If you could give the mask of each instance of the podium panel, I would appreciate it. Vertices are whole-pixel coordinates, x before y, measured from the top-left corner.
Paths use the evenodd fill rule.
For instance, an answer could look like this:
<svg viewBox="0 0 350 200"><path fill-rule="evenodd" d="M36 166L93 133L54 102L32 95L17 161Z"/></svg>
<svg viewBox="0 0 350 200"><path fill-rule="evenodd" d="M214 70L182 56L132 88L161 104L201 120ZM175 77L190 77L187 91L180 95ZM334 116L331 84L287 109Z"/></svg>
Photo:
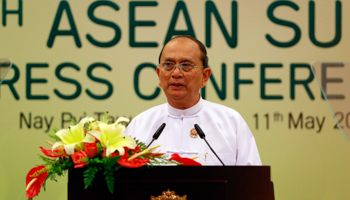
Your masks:
<svg viewBox="0 0 350 200"><path fill-rule="evenodd" d="M151 168L144 167L136 169L123 168L118 170L115 174L116 184L112 195L107 188L105 179L101 171L97 176L91 186L84 190L83 173L84 169L75 169L69 173L68 184L68 200L93 200L98 199L113 200L122 199L135 200L148 199L152 196L156 197L162 195L162 192L167 190L174 191L176 195L182 196L187 195L187 200L219 199L223 200L227 199L248 200L274 200L273 185L270 179L270 166L208 166L194 167L188 166L158 166Z"/></svg>

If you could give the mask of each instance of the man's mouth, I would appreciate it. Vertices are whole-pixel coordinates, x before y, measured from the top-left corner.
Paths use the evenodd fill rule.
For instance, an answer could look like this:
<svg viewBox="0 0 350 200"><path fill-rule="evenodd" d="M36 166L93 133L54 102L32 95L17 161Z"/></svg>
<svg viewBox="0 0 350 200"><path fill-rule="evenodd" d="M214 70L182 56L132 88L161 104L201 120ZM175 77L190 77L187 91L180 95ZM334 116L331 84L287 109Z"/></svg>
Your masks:
<svg viewBox="0 0 350 200"><path fill-rule="evenodd" d="M182 84L178 83L172 83L174 84L170 84L171 88L176 89L180 89L184 86Z"/></svg>

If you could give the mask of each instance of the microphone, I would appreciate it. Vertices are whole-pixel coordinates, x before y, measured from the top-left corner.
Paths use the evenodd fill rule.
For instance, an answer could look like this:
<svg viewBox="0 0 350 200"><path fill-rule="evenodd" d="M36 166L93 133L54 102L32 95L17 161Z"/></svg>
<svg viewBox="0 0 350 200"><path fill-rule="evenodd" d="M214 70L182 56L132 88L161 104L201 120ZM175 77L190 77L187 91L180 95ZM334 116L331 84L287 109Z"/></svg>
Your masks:
<svg viewBox="0 0 350 200"><path fill-rule="evenodd" d="M154 134L153 136L153 140L151 141L147 147L147 148L152 144L155 139L156 141L164 129L166 125L166 123L163 123Z"/></svg>
<svg viewBox="0 0 350 200"><path fill-rule="evenodd" d="M225 165L218 156L215 152L211 147L205 138L205 135L201 128L200 129L199 125L195 124L194 126L197 132L201 139L205 139L204 140L207 144L216 157L217 157L222 164L224 167Z"/></svg>

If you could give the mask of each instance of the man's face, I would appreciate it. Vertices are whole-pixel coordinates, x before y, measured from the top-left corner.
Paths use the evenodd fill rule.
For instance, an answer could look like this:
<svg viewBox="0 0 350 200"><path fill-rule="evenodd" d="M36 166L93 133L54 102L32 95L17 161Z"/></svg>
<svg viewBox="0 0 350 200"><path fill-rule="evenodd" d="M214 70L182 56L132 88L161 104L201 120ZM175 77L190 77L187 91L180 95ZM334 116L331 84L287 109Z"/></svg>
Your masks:
<svg viewBox="0 0 350 200"><path fill-rule="evenodd" d="M169 72L165 70L161 67L157 67L157 72L159 79L159 84L163 89L167 98L169 104L176 108L183 109L189 108L196 104L199 100L199 92L200 88L204 87L212 71L208 68L196 68L189 72L185 72L181 70L177 67L173 70ZM173 62L177 65L183 62L190 62L197 66L202 66L203 64L201 58L201 52L197 43L188 38L180 38L182 37L169 41L171 42L167 43L163 50L160 62L169 61Z"/></svg>

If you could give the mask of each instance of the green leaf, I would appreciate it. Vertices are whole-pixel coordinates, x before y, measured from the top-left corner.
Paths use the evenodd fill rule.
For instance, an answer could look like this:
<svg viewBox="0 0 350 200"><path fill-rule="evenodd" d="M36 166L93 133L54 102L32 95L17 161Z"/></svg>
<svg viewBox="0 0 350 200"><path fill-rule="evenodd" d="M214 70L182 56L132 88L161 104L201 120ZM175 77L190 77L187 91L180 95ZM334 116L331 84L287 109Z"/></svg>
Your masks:
<svg viewBox="0 0 350 200"><path fill-rule="evenodd" d="M96 143L98 148L98 152L103 152L103 148L100 143Z"/></svg>
<svg viewBox="0 0 350 200"><path fill-rule="evenodd" d="M109 190L113 195L114 190L115 178L114 179L115 166L117 166L116 160L117 160L121 157L119 156L115 156L117 157L107 158L103 158L102 160L104 164L103 167L104 167L104 171L103 173L105 176L106 182Z"/></svg>
<svg viewBox="0 0 350 200"><path fill-rule="evenodd" d="M97 157L93 159L95 163L103 163L103 161L102 161Z"/></svg>
<svg viewBox="0 0 350 200"><path fill-rule="evenodd" d="M66 118L69 120L75 125L77 125L77 122L71 118Z"/></svg>
<svg viewBox="0 0 350 200"><path fill-rule="evenodd" d="M115 168L115 172L116 171L122 168L122 166L121 165L117 165Z"/></svg>
<svg viewBox="0 0 350 200"><path fill-rule="evenodd" d="M57 133L60 129L55 126L53 126L52 131L53 129L54 133ZM49 134L50 138L51 137L53 136Z"/></svg>
<svg viewBox="0 0 350 200"><path fill-rule="evenodd" d="M107 185L108 188L111 193L113 194L114 190L114 186L115 180L112 174L112 176L110 175L106 175Z"/></svg>
<svg viewBox="0 0 350 200"><path fill-rule="evenodd" d="M97 172L98 172L98 168L95 166L91 166L89 167L85 170L83 174L84 178L84 184L86 190L89 186L91 186L93 181L95 177Z"/></svg>
<svg viewBox="0 0 350 200"><path fill-rule="evenodd" d="M46 157L43 156L38 154L39 158L46 164L44 165L50 165L54 163L55 161L55 159Z"/></svg>
<svg viewBox="0 0 350 200"><path fill-rule="evenodd" d="M147 147L145 143L141 142L135 138L134 139L136 142L137 146L139 146L140 147L142 151L146 149L147 149Z"/></svg>
<svg viewBox="0 0 350 200"><path fill-rule="evenodd" d="M43 186L44 191L46 191L46 182L48 179L48 178L47 176L44 182L42 188Z"/></svg>
<svg viewBox="0 0 350 200"><path fill-rule="evenodd" d="M86 132L90 130L90 124L91 124L97 121L98 120L92 120L94 121L89 121L84 124L84 127Z"/></svg>

